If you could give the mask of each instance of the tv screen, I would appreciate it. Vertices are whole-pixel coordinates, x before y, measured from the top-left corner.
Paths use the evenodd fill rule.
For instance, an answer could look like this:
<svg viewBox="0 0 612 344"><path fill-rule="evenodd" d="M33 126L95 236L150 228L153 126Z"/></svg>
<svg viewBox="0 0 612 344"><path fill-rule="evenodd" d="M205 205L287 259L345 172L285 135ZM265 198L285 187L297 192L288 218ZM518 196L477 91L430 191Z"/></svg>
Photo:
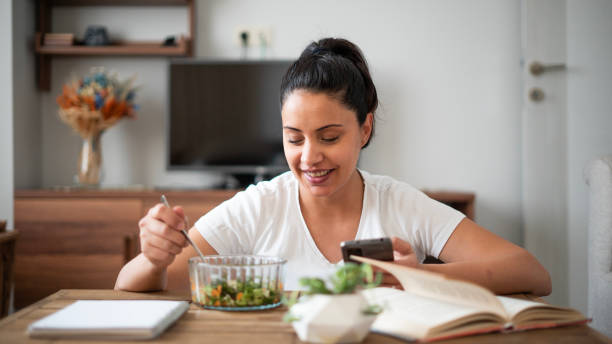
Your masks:
<svg viewBox="0 0 612 344"><path fill-rule="evenodd" d="M169 71L169 131L168 168L175 170L216 170L228 173L277 173L288 169L282 146L282 129L279 98L281 78L293 61L225 61L171 60Z"/></svg>

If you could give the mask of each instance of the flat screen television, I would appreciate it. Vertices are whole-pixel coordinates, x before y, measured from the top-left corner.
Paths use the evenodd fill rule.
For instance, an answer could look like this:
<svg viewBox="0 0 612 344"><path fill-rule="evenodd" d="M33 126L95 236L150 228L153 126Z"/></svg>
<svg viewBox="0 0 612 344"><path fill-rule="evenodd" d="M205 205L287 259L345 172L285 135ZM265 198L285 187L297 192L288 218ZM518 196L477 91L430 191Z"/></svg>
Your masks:
<svg viewBox="0 0 612 344"><path fill-rule="evenodd" d="M275 175L288 169L282 146L282 129L279 98L281 78L293 61L217 61L190 59L174 59L169 64L169 109L167 166L168 170L211 170L231 174Z"/></svg>

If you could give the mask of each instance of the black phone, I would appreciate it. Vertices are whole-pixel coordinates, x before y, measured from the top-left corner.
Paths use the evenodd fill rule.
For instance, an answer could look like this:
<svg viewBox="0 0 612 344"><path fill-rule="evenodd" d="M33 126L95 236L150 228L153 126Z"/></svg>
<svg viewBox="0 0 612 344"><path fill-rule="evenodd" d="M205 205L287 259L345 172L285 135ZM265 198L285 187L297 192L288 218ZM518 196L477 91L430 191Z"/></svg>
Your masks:
<svg viewBox="0 0 612 344"><path fill-rule="evenodd" d="M393 261L393 250L390 238L377 238L375 239L369 239L345 241L340 244L344 262L348 262L361 263L349 258L353 255L385 261Z"/></svg>

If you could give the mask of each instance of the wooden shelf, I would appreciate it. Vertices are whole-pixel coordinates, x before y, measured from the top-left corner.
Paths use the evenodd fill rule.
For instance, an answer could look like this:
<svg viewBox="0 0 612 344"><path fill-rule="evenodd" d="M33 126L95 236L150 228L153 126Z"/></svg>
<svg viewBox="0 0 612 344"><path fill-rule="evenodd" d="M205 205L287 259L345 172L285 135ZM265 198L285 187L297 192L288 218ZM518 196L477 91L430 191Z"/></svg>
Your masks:
<svg viewBox="0 0 612 344"><path fill-rule="evenodd" d="M185 6L189 4L190 0L47 0L53 6Z"/></svg>
<svg viewBox="0 0 612 344"><path fill-rule="evenodd" d="M123 42L115 44L103 46L96 46L74 45L69 46L47 45L42 45L42 33L36 33L36 40L35 53L43 55L57 55L98 56L102 55L107 56L187 56L189 51L188 46L188 39L183 37L179 39L176 45L172 46L163 46L161 42Z"/></svg>

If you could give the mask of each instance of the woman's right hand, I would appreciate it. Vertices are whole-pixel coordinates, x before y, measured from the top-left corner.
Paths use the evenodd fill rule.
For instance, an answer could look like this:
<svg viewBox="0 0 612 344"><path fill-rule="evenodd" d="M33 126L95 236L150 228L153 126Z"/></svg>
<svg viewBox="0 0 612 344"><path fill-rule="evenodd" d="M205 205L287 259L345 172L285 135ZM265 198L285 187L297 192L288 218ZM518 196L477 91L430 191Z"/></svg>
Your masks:
<svg viewBox="0 0 612 344"><path fill-rule="evenodd" d="M164 269L174 261L176 255L180 253L188 244L184 236L179 230L185 229L184 213L182 208L178 206L171 209L160 203L150 209L144 217L138 223L140 231L140 244L143 255L157 268Z"/></svg>

